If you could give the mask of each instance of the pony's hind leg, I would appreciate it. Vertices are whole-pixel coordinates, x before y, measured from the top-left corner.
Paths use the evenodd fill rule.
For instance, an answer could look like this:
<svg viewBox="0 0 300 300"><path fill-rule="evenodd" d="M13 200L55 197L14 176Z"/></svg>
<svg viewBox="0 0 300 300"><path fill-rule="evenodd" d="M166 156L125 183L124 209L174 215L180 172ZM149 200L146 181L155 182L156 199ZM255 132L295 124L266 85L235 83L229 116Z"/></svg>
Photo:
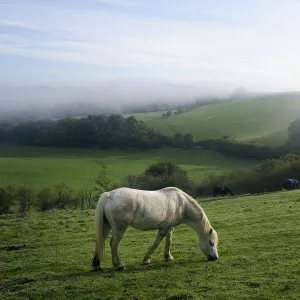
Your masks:
<svg viewBox="0 0 300 300"><path fill-rule="evenodd" d="M156 249L159 245L162 240L166 235L166 232L164 231L160 231L158 232L153 244L151 246L148 251L144 257L143 262L143 264L150 264L152 254L153 254Z"/></svg>
<svg viewBox="0 0 300 300"><path fill-rule="evenodd" d="M100 258L99 258L96 250L94 256L92 263L92 268L93 266L94 271L101 271L102 269L100 265ZM104 224L103 230L104 230L103 234L104 240L108 237L109 234L111 229L110 225L106 222Z"/></svg>
<svg viewBox="0 0 300 300"><path fill-rule="evenodd" d="M171 254L170 248L172 239L173 229L166 235L165 244L164 257L165 261L173 261L174 259L172 255Z"/></svg>
<svg viewBox="0 0 300 300"><path fill-rule="evenodd" d="M118 270L122 270L124 269L124 265L121 261L118 252L118 247L121 240L127 228L127 226L123 226L123 227L116 228L112 228L112 237L110 242L112 257L112 263L114 267Z"/></svg>
<svg viewBox="0 0 300 300"><path fill-rule="evenodd" d="M103 269L100 266L100 260L96 251L95 250L94 257L92 262L92 266L95 272L97 271L101 271Z"/></svg>

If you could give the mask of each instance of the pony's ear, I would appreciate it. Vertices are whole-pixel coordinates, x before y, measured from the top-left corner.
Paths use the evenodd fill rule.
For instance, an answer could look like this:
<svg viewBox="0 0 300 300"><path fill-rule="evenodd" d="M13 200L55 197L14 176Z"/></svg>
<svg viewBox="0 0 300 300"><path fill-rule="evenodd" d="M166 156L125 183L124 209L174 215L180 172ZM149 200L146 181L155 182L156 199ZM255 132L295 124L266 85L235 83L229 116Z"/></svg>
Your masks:
<svg viewBox="0 0 300 300"><path fill-rule="evenodd" d="M210 236L212 234L213 230L213 228L211 228L209 232Z"/></svg>

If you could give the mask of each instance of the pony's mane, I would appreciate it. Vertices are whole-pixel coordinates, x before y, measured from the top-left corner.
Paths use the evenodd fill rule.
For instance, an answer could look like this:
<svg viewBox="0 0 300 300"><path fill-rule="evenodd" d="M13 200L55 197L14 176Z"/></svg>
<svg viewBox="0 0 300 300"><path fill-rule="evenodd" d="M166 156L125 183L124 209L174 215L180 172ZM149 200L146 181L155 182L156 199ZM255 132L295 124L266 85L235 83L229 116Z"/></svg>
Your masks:
<svg viewBox="0 0 300 300"><path fill-rule="evenodd" d="M196 200L186 193L182 191L181 191L185 196L188 201L198 210L199 210L202 215L202 217L201 221L205 230L205 231L209 231L211 227L210 223L206 214L203 209L200 205Z"/></svg>
<svg viewBox="0 0 300 300"><path fill-rule="evenodd" d="M167 187L162 189L162 190L175 191L183 194L185 197L194 208L196 210L200 212L202 216L201 221L205 232L209 231L211 228L211 226L207 216L203 209L197 201L189 195L180 189L176 187Z"/></svg>

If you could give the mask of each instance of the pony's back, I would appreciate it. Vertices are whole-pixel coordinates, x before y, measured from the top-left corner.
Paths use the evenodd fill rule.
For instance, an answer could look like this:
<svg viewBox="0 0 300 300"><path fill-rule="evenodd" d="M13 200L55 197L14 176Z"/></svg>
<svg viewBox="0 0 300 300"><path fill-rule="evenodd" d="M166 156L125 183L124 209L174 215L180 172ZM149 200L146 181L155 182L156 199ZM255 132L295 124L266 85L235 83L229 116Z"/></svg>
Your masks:
<svg viewBox="0 0 300 300"><path fill-rule="evenodd" d="M184 202L187 200L184 194L180 189L174 188L166 188L154 191L149 191L127 188L119 188L109 192L109 196L104 208L106 218L112 227L116 219L129 225L137 229L146 230L157 229L162 226L174 226L182 221L185 207Z"/></svg>

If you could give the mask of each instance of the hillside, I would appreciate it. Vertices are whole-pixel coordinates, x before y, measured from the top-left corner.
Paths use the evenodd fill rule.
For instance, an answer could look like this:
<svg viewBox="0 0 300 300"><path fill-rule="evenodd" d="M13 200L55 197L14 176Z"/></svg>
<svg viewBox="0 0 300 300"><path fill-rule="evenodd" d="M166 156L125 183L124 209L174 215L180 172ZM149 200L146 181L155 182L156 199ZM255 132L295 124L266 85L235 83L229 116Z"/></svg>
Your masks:
<svg viewBox="0 0 300 300"><path fill-rule="evenodd" d="M249 169L256 165L259 161L224 156L213 151L199 150L161 149L145 151L125 150L107 150L64 148L51 148L5 145L0 145L0 170L1 186L8 184L12 184L23 185L37 188L48 187L63 182L73 188L77 189L92 184L100 170L99 162L107 166L107 173L109 178L114 182L121 182L126 176L142 173L148 166L148 165L161 159L170 159L188 171L189 176L194 180L198 181L205 175L212 172L216 172L229 171L235 169Z"/></svg>
<svg viewBox="0 0 300 300"><path fill-rule="evenodd" d="M268 145L273 146L282 144L287 138L287 130L289 123L300 116L300 93L284 93L269 95L241 102L234 102L203 106L188 112L180 115L176 115L166 118L161 118L161 113L135 114L136 118L142 120L149 126L157 130L166 135L174 135L175 132L190 133L194 134L196 140L200 140L230 136L242 141L248 141L257 140L262 143Z"/></svg>
<svg viewBox="0 0 300 300"><path fill-rule="evenodd" d="M15 215L0 216L2 246L0 253L1 263L1 299L142 299L167 299L171 300L210 299L262 299L266 300L287 299L298 299L300 294L299 251L300 206L299 191L273 193L259 196L214 199L200 202L213 226L219 234L219 259L214 262L208 262L200 251L194 231L185 225L175 228L171 248L175 261L167 264L163 260L163 242L153 255L151 264L147 266L141 265L143 255L156 236L154 231L140 231L130 228L126 233L120 244L120 255L126 267L125 272L116 272L111 265L111 257L108 238L106 245L106 254L102 272L91 272L91 264L95 243L94 222L94 210L75 211L67 210L38 213L22 218Z"/></svg>

